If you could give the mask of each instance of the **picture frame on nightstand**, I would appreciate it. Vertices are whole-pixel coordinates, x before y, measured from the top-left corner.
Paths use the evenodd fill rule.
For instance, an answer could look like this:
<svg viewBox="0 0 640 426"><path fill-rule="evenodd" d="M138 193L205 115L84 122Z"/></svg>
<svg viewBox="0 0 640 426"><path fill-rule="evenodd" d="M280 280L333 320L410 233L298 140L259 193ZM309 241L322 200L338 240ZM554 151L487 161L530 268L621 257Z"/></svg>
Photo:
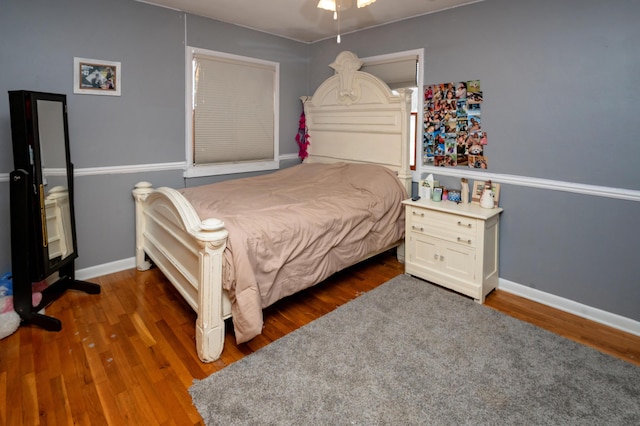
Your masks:
<svg viewBox="0 0 640 426"><path fill-rule="evenodd" d="M474 181L472 193L472 203L480 205L480 198L484 189L485 181ZM494 203L497 208L499 204L500 184L499 183L495 183L491 182L491 188L494 198Z"/></svg>

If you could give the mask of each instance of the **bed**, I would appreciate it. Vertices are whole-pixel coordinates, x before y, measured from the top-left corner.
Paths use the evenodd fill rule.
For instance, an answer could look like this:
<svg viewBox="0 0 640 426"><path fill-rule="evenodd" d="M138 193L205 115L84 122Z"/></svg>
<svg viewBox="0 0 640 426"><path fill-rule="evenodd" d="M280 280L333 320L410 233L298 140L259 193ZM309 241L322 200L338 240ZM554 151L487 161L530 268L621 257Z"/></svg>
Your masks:
<svg viewBox="0 0 640 426"><path fill-rule="evenodd" d="M154 189L149 182L138 182L133 191L136 207L136 267L142 271L157 266L197 314L195 333L198 357L205 363L218 359L223 349L226 319L232 318L237 342L242 343L259 334L262 328L262 309L280 299L322 281L333 273L397 246L399 258L403 253L404 217L401 201L410 193L411 179L409 164L410 90L400 90L396 95L376 76L358 71L363 62L352 52L342 52L330 66L336 72L321 84L313 95L302 98L311 143L304 163L262 176L232 180L195 188L174 189L165 187Z"/></svg>

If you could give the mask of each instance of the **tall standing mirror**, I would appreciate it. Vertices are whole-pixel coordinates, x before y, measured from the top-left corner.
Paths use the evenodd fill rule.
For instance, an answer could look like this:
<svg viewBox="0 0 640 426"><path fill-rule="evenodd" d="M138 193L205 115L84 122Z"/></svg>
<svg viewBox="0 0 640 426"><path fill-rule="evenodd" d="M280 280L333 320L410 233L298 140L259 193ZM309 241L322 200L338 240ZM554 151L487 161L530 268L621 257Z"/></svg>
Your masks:
<svg viewBox="0 0 640 426"><path fill-rule="evenodd" d="M69 169L68 149L64 119L65 103L57 101L44 99L38 99L36 104L38 123L38 131L40 146L41 169L45 203L45 219L44 226L46 231L49 269L54 270L58 264L71 257L77 257L77 252L73 215L69 198L69 189L71 185Z"/></svg>
<svg viewBox="0 0 640 426"><path fill-rule="evenodd" d="M14 306L24 323L32 323L51 330L59 330L61 326L60 320L37 313L44 307L59 297L69 288L96 294L101 290L96 284L75 280L74 261L78 257L73 202L73 165L70 159L66 95L28 91L9 91L14 170L11 174L11 231L13 280L14 286ZM43 291L42 302L37 306L32 306L32 284L45 280L52 283Z"/></svg>

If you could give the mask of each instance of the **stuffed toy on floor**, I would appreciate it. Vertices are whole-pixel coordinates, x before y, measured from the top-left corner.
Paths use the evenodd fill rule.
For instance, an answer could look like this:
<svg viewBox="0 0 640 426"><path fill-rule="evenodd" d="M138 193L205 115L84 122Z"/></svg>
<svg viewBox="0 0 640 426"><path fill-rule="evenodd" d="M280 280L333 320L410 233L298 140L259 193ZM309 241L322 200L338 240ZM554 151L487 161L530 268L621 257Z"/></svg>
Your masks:
<svg viewBox="0 0 640 426"><path fill-rule="evenodd" d="M17 312L14 311L11 274L6 274L0 278L0 339L4 338L14 333L20 325L21 319ZM32 294L32 305L37 306L42 299L42 295L38 290Z"/></svg>

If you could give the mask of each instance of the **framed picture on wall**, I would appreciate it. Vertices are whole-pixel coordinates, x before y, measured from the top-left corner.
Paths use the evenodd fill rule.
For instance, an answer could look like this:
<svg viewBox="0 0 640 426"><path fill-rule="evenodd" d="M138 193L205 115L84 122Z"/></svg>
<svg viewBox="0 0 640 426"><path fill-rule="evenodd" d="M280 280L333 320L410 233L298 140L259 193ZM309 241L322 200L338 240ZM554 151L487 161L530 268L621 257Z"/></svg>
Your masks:
<svg viewBox="0 0 640 426"><path fill-rule="evenodd" d="M74 93L79 94L105 95L112 96L121 96L121 62L116 62L92 59L80 58L76 57L74 60Z"/></svg>
<svg viewBox="0 0 640 426"><path fill-rule="evenodd" d="M480 204L480 198L484 189L485 185L485 181L474 181L472 193L472 203L476 204ZM498 206L500 191L500 184L491 182L491 188L494 198L494 203L497 208Z"/></svg>

